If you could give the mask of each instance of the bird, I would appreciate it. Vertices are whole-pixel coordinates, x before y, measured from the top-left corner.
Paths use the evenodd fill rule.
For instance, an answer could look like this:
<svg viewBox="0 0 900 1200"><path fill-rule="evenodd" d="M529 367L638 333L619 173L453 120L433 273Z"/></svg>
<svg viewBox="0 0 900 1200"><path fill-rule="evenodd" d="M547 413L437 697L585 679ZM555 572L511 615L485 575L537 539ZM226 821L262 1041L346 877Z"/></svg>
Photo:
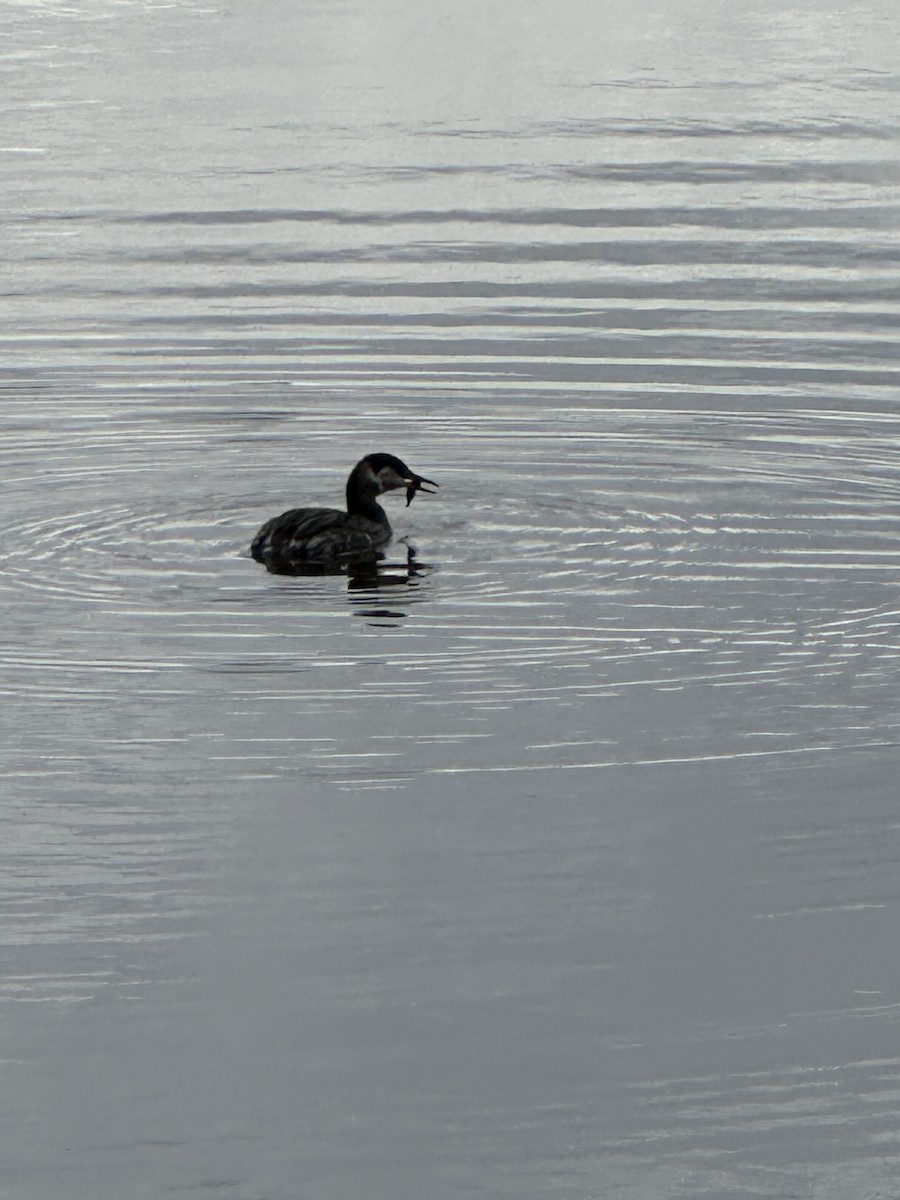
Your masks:
<svg viewBox="0 0 900 1200"><path fill-rule="evenodd" d="M391 538L392 532L388 517L376 498L384 492L406 488L407 507L418 491L433 495L438 485L414 472L395 456L387 453L372 453L365 456L355 465L348 478L346 486L347 511L324 508L298 508L287 511L263 524L253 541L250 550L252 557L276 572L285 566L337 568L344 564L380 557L379 551Z"/></svg>

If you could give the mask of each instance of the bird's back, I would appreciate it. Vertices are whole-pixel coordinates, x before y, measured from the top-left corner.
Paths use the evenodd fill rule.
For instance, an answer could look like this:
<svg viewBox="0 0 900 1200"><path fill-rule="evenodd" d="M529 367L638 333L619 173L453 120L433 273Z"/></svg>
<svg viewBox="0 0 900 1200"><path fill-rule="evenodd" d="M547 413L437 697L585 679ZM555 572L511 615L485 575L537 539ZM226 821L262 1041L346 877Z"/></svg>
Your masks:
<svg viewBox="0 0 900 1200"><path fill-rule="evenodd" d="M390 530L373 521L335 509L313 508L302 508L288 511L266 522L258 532L251 546L251 555L258 561L264 562L272 558L325 561L371 553L389 538Z"/></svg>

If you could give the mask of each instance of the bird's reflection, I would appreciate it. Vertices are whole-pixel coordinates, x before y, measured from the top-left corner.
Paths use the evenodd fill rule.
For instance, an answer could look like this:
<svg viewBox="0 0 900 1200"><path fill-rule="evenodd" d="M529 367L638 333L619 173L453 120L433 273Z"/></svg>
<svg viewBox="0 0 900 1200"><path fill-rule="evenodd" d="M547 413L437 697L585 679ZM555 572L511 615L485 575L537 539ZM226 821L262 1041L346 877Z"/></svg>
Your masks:
<svg viewBox="0 0 900 1200"><path fill-rule="evenodd" d="M266 560L267 570L273 574L300 577L330 575L346 576L348 597L356 616L366 619L368 625L393 626L407 617L407 612L377 603L383 598L381 594L387 588L418 589L420 580L433 570L433 566L418 559L414 547L407 544L405 560L389 560L381 553L344 561L321 563L272 558Z"/></svg>
<svg viewBox="0 0 900 1200"><path fill-rule="evenodd" d="M417 559L415 549L407 545L406 562L370 561L353 564L348 571L348 597L354 608L354 615L365 619L367 624L382 627L394 627L409 615L406 611L371 603L381 599L380 593L389 588L404 588L408 591L418 587L420 579L430 571L431 567Z"/></svg>

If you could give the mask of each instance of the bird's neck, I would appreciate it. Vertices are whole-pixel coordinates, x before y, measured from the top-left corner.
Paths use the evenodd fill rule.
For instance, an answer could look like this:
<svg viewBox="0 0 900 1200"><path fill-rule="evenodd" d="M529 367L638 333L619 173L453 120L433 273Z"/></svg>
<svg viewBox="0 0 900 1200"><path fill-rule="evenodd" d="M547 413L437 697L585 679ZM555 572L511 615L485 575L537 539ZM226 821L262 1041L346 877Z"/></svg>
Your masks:
<svg viewBox="0 0 900 1200"><path fill-rule="evenodd" d="M347 492L347 508L348 514L361 516L390 530L388 517L384 510L378 503L373 492L353 487L348 483Z"/></svg>

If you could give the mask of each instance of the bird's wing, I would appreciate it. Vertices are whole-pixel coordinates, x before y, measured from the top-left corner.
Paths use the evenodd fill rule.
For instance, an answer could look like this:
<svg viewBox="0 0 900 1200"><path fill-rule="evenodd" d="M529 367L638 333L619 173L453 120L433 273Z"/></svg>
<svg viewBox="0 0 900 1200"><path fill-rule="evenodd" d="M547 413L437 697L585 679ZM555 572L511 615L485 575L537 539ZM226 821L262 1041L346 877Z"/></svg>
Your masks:
<svg viewBox="0 0 900 1200"><path fill-rule="evenodd" d="M320 509L302 508L288 511L266 522L258 532L251 547L251 553L258 558L266 552L282 553L289 552L292 544L297 545L305 542L331 528L346 521L347 514L335 509Z"/></svg>

